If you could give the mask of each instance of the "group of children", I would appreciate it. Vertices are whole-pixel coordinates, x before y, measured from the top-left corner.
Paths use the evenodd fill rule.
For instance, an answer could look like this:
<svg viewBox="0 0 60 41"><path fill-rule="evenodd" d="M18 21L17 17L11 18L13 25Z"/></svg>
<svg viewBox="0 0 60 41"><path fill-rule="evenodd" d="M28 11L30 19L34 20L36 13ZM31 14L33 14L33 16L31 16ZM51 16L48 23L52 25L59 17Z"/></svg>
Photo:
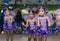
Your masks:
<svg viewBox="0 0 60 41"><path fill-rule="evenodd" d="M28 18L26 20L26 24L22 23L24 24L22 25L26 27L26 32L28 35L28 41L31 41L32 36L34 40L35 41L37 41L37 34L39 37L38 41L46 41L48 34L49 36L51 32L49 28L50 28L51 25L49 17L48 18L45 14L45 12L42 8L40 9L39 10L37 15L34 15L33 11L29 11Z"/></svg>
<svg viewBox="0 0 60 41"><path fill-rule="evenodd" d="M54 12L54 15L51 15L51 13L47 12L41 7L38 11L37 14L34 13L34 11L32 11L32 10L28 11L28 15L24 17L26 19L25 21L26 23L22 23L24 27L25 26L26 27L26 32L28 34L28 41L31 41L31 39L33 37L34 41L37 41L38 38L38 41L46 41L48 36L49 36L50 34L53 33L52 29L51 28L52 28L53 24L55 24L56 27L55 29L56 31L55 32L58 34L60 33L60 12L58 12L59 10L57 10ZM26 18L25 17L26 17ZM38 36L38 37L37 37Z"/></svg>
<svg viewBox="0 0 60 41"><path fill-rule="evenodd" d="M59 13L57 9L55 12L54 17L55 20L53 22L52 17L53 16L49 16L51 15L47 13L43 8L39 8L38 12L37 13L36 15L35 12L31 10L28 11L28 15L27 18L23 17L25 18L25 22L22 22L22 27L23 25L26 29L26 33L28 34L28 41L31 41L31 37L32 39L33 37L34 41L37 41L38 38L38 41L46 41L48 36L52 33L51 28L52 24L56 22L56 32L59 33L60 33L60 11ZM10 13L9 9L7 9L5 13L6 13L4 19L4 21L3 28L6 33L6 35L7 41L9 41L9 37L11 37L11 41L13 41L13 30L14 32L17 28L15 21L13 17ZM38 36L38 37L37 38L37 36Z"/></svg>

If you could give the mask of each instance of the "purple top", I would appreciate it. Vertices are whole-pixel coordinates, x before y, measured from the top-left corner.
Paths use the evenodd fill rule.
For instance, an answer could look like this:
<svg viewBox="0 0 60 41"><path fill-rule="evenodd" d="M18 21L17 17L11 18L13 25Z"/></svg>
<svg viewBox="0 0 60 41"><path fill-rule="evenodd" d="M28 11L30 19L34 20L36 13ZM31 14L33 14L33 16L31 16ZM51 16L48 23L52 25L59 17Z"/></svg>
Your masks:
<svg viewBox="0 0 60 41"><path fill-rule="evenodd" d="M39 20L41 23L41 27L40 25L41 29L42 30L47 30L48 24L46 23L48 23L46 18L41 18L40 16Z"/></svg>
<svg viewBox="0 0 60 41"><path fill-rule="evenodd" d="M16 30L16 26L17 26L15 22L14 21L13 17L11 17L5 16L5 20L3 26L4 26L4 30L8 31L15 30ZM12 23L10 22L12 19Z"/></svg>
<svg viewBox="0 0 60 41"><path fill-rule="evenodd" d="M13 17L6 17L5 19L8 25L8 26L12 26L11 22L10 21L10 20L14 21Z"/></svg>
<svg viewBox="0 0 60 41"><path fill-rule="evenodd" d="M27 24L31 27L34 27L35 29L35 22L29 22L29 24Z"/></svg>

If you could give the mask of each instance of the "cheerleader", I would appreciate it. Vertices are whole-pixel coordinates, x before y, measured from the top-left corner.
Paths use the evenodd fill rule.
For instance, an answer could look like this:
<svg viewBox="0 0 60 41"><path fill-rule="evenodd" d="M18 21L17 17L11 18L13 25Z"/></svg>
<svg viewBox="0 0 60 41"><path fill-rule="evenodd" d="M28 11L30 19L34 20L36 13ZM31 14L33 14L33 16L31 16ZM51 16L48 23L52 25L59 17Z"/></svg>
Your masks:
<svg viewBox="0 0 60 41"><path fill-rule="evenodd" d="M59 34L60 32L60 15L57 15L56 18L56 27L57 25L56 30L57 34ZM60 12L57 13L60 14Z"/></svg>
<svg viewBox="0 0 60 41"><path fill-rule="evenodd" d="M37 33L39 37L38 36L38 41L46 41L47 40L47 36L50 34L50 30L47 28L50 27L50 21L48 17L44 15L44 10L39 10L38 14L39 13L38 23L38 27L39 26L37 30Z"/></svg>
<svg viewBox="0 0 60 41"><path fill-rule="evenodd" d="M59 13L60 10L58 8L54 13L53 17L55 18L56 29L55 33L58 34L59 32L59 19L60 11Z"/></svg>
<svg viewBox="0 0 60 41"><path fill-rule="evenodd" d="M13 16L10 15L10 12L7 8L6 12L6 16L5 14L4 21L3 28L6 33L6 37L7 41L9 41L9 38L11 38L11 41L13 41L13 31L16 30L16 25L14 21Z"/></svg>
<svg viewBox="0 0 60 41"><path fill-rule="evenodd" d="M30 11L29 14L29 19L27 19L25 27L26 27L26 32L28 35L28 41L31 41L32 36L34 40L35 41L37 41L36 36L36 22L35 22L33 13Z"/></svg>

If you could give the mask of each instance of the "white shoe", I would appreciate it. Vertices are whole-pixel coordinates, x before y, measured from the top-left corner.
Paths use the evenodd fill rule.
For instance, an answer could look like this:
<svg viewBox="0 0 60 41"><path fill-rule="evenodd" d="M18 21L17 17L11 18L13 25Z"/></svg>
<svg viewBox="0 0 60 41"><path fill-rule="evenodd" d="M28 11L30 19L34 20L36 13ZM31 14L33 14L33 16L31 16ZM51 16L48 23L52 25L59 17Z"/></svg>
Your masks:
<svg viewBox="0 0 60 41"><path fill-rule="evenodd" d="M4 31L2 31L2 34L4 34Z"/></svg>

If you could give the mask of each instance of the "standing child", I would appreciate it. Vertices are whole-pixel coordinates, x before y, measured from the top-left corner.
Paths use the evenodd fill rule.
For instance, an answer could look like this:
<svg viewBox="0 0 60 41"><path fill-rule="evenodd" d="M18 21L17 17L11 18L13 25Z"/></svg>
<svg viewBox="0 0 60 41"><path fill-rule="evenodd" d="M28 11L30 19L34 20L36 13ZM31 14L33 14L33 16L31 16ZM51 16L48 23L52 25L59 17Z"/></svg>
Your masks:
<svg viewBox="0 0 60 41"><path fill-rule="evenodd" d="M57 18L53 17L53 21L52 30L52 34L56 34L56 19Z"/></svg>
<svg viewBox="0 0 60 41"><path fill-rule="evenodd" d="M7 8L6 13L6 14L4 18L4 26L3 24L4 28L3 26L5 33L6 31L6 35L7 41L9 41L9 36L11 39L11 41L13 41L13 31L16 30L16 25L14 21L13 16L11 16L9 10Z"/></svg>
<svg viewBox="0 0 60 41"><path fill-rule="evenodd" d="M58 35L60 32L60 15L57 15L56 18L56 27L57 25L56 29L58 29L56 31ZM58 13L59 13L59 12L58 11Z"/></svg>
<svg viewBox="0 0 60 41"><path fill-rule="evenodd" d="M39 15L38 22L38 26L39 26L37 31L38 35L39 36L41 36L37 38L39 38L38 41L47 41L47 37L50 33L50 31L48 27L50 27L50 21L48 17L44 15L44 10L39 10Z"/></svg>
<svg viewBox="0 0 60 41"><path fill-rule="evenodd" d="M29 19L27 19L25 27L26 27L26 31L28 35L28 41L31 41L32 36L34 40L35 41L37 41L36 36L36 29L35 31L36 27L36 22L35 22L33 13L30 11L29 14Z"/></svg>

